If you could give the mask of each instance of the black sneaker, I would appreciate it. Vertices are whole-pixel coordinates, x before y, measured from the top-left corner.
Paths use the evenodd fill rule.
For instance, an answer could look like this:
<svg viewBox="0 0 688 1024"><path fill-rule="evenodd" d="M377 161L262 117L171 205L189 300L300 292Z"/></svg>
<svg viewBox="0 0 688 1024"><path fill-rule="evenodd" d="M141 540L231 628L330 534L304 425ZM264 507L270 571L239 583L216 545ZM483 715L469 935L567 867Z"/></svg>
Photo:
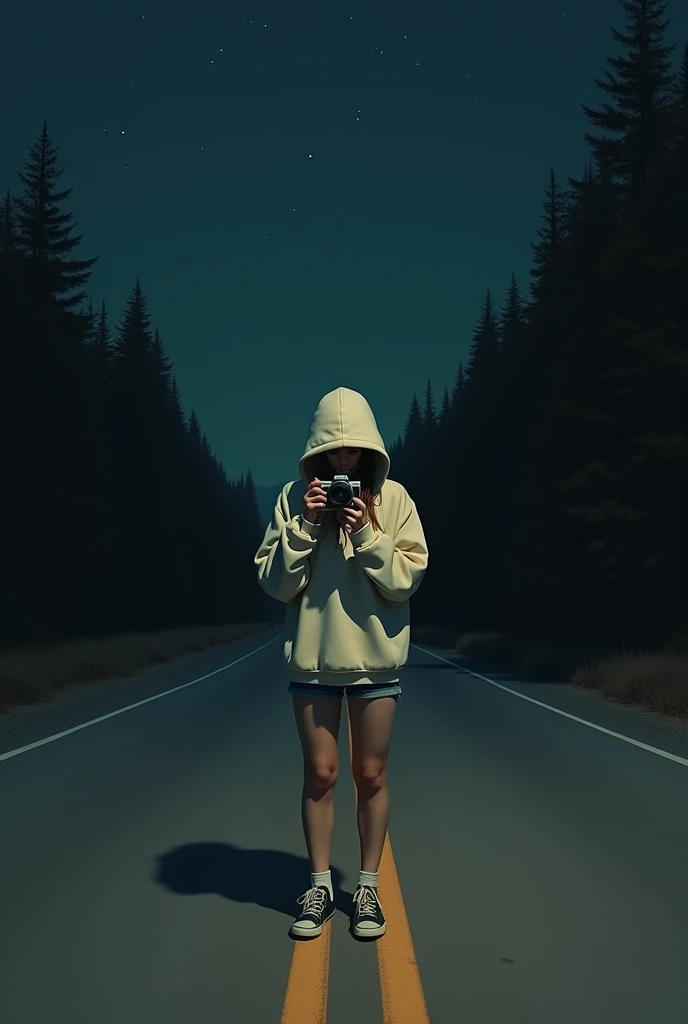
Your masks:
<svg viewBox="0 0 688 1024"><path fill-rule="evenodd" d="M354 897L354 909L352 919L352 931L355 936L361 938L375 938L383 935L386 930L386 922L381 907L376 888L372 886L365 885L357 887Z"/></svg>
<svg viewBox="0 0 688 1024"><path fill-rule="evenodd" d="M333 901L326 886L318 886L308 890L297 902L304 905L300 916L296 918L290 929L291 934L302 938L317 937L322 933L323 925L334 916L336 909Z"/></svg>

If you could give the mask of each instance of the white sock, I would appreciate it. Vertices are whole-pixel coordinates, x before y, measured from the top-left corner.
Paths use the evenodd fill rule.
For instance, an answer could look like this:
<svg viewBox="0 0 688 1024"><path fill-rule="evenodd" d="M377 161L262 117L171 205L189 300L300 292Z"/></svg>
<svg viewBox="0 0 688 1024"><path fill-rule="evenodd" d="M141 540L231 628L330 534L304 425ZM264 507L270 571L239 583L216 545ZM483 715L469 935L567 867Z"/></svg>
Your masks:
<svg viewBox="0 0 688 1024"><path fill-rule="evenodd" d="M361 871L359 871L358 886L366 885L371 886L377 889L378 883L378 872L373 873L369 872Z"/></svg>
<svg viewBox="0 0 688 1024"><path fill-rule="evenodd" d="M311 872L311 887L326 886L329 892L330 897L333 901L333 891L331 875L331 870L324 872L316 872L318 873Z"/></svg>

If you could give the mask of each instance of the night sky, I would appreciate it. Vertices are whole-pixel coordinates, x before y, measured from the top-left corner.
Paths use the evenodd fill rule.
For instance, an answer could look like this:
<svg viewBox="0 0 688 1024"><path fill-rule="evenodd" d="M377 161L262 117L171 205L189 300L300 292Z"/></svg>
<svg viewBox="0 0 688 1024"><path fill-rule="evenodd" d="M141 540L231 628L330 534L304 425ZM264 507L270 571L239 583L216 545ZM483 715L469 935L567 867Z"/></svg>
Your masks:
<svg viewBox="0 0 688 1024"><path fill-rule="evenodd" d="M186 409L195 407L213 448L232 478L251 469L258 485L273 485L295 478L314 407L325 392L343 384L366 395L388 446L402 430L414 390L422 401L428 376L439 400L468 351L471 333L488 286L500 307L513 269L524 290L549 166L561 177L580 175L587 157L581 101L598 107L603 97L593 82L614 50L609 24L623 30L626 21L617 0L578 0L460 4L266 2L262 4L73 0L64 6L39 0L34 5L13 3L2 19L0 188L15 191L28 148L46 120L65 170L59 187L74 189L69 204L83 239L80 257L100 256L88 293L97 307L104 298L115 324L138 274L175 369ZM667 10L676 64L688 34L688 9L673 0Z"/></svg>

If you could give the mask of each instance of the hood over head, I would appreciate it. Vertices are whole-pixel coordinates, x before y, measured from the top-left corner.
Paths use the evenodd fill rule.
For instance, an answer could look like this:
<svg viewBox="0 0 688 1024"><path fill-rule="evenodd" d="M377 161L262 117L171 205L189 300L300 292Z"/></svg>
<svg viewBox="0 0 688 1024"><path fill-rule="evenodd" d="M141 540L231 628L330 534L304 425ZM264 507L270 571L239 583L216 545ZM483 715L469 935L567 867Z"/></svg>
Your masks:
<svg viewBox="0 0 688 1024"><path fill-rule="evenodd" d="M372 489L374 494L378 494L390 471L390 459L386 451L371 408L366 400L360 393L344 387L340 387L325 395L317 406L310 429L304 453L299 462L299 472L307 484L313 478L308 468L308 460L323 452L341 447L354 447L372 450L375 454L375 466Z"/></svg>

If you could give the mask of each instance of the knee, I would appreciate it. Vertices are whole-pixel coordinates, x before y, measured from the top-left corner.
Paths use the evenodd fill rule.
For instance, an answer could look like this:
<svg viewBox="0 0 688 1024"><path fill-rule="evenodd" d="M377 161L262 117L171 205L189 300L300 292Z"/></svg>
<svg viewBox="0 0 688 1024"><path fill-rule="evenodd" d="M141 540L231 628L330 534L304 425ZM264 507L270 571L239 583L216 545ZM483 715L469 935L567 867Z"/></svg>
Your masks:
<svg viewBox="0 0 688 1024"><path fill-rule="evenodd" d="M353 774L356 786L359 792L375 792L384 787L387 782L387 762L383 760L379 759L369 759L353 765Z"/></svg>
<svg viewBox="0 0 688 1024"><path fill-rule="evenodd" d="M305 764L304 771L305 778L307 783L314 788L322 791L330 789L335 785L338 775L338 765L328 760L319 760Z"/></svg>

